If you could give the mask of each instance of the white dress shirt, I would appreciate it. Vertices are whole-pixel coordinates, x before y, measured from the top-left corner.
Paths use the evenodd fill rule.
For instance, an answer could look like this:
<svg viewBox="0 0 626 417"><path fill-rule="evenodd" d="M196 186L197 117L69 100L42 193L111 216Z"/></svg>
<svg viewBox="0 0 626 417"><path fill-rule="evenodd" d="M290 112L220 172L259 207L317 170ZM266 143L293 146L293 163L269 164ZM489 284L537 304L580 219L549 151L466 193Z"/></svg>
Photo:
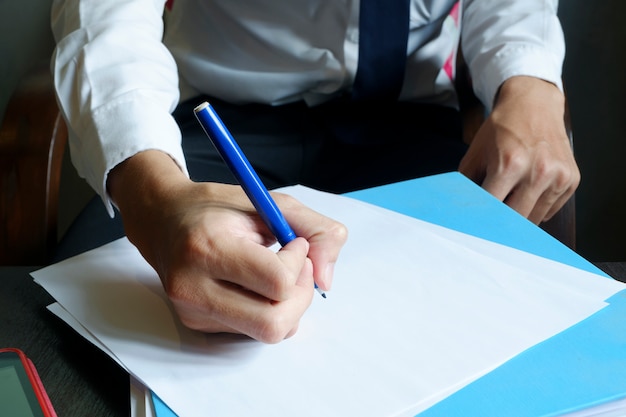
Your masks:
<svg viewBox="0 0 626 417"><path fill-rule="evenodd" d="M71 158L78 171L108 204L106 180L109 171L125 159L143 150L156 149L166 152L186 171L179 130L171 114L178 102L202 93L235 103L255 102L276 105L302 100L314 106L350 89L356 73L358 58L358 0L174 0L172 9L163 14L165 0L53 0L52 27L57 43L52 65L59 102L69 126ZM412 0L405 80L399 99L456 106L456 98L453 85L455 57L460 37L476 94L489 109L499 87L508 78L518 75L534 76L549 81L561 88L561 71L565 51L562 31L557 15L558 0L462 0L457 4L457 0Z"/></svg>

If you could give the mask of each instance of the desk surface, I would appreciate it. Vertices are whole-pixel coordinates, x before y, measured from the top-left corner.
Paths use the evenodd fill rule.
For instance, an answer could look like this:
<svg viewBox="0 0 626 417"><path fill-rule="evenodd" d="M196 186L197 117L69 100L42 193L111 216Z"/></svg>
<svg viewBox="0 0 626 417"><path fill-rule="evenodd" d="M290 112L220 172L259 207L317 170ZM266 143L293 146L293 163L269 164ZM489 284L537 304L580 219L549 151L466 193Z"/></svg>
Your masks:
<svg viewBox="0 0 626 417"><path fill-rule="evenodd" d="M33 281L28 273L38 268L30 267L0 267L0 347L15 347L24 351L34 362L58 416L107 416L112 417L129 415L129 375L107 356L46 309L54 300L49 294Z"/></svg>
<svg viewBox="0 0 626 417"><path fill-rule="evenodd" d="M29 274L36 267L0 267L0 347L16 347L22 349L34 362L59 417L85 415L96 417L103 416L112 417L129 415L129 375L107 356L76 333L63 322L47 310L46 306L55 301L39 285L35 284ZM596 265L613 277L626 283L626 262L596 263Z"/></svg>

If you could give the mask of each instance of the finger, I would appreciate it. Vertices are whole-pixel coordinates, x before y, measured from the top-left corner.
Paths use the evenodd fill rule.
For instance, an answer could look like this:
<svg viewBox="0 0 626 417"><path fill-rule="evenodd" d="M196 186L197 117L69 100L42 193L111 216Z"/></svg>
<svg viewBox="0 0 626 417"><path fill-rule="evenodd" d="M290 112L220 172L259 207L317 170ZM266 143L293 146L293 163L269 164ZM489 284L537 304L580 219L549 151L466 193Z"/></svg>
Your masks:
<svg viewBox="0 0 626 417"><path fill-rule="evenodd" d="M173 299L176 309L184 324L190 328L211 333L220 332L242 333L265 343L276 343L294 333L298 326L299 321L311 302L313 294L312 286L298 288L291 299L280 302L270 300L248 290L225 281L204 280L203 284L193 283L192 297L183 302L177 299ZM312 272L309 266L309 274Z"/></svg>
<svg viewBox="0 0 626 417"><path fill-rule="evenodd" d="M544 217L542 221L547 221L557 213L566 203L572 196L580 183L580 173L574 162L573 168L568 171L570 173L565 178L565 179L557 183L557 192L559 196L553 205Z"/></svg>
<svg viewBox="0 0 626 417"><path fill-rule="evenodd" d="M265 298L276 301L286 300L291 297L291 293L299 278L307 257L309 245L305 239L297 238L276 253L262 245L244 238L245 239L234 239L222 246L223 254L216 256L212 253L207 264L207 270L211 271L211 265L214 265L212 274L214 278L230 282L260 295ZM219 265L219 271L215 271L215 265Z"/></svg>
<svg viewBox="0 0 626 417"><path fill-rule="evenodd" d="M297 285L305 290L305 294L309 294L308 303L305 307L305 310L309 306L313 298L310 296L312 293L310 289L313 283L313 266L311 260L307 258L301 274L302 279L299 279ZM299 325L299 321L297 321L292 328L287 334L284 338L288 338L292 336L297 332ZM304 311L300 314L303 315Z"/></svg>
<svg viewBox="0 0 626 417"><path fill-rule="evenodd" d="M230 308L225 309L226 315L219 318L224 324L244 334L266 343L276 343L293 334L298 325L300 319L312 301L313 293L313 286L307 288L299 287L292 298L279 302L275 302L268 300L263 300L255 296L250 296L237 291L231 292L221 301Z"/></svg>
<svg viewBox="0 0 626 417"><path fill-rule="evenodd" d="M348 237L348 231L345 225L306 207L292 197L276 193L275 195L281 207L286 218L298 236L304 237L310 244L308 255L313 264L313 271L315 282L322 290L329 290L332 282L334 267L340 252Z"/></svg>
<svg viewBox="0 0 626 417"><path fill-rule="evenodd" d="M309 244L307 240L299 237L289 243L280 250L277 254L278 257L288 270L297 274L297 279L293 285L309 288L314 288L313 269L311 261L307 256L309 251Z"/></svg>
<svg viewBox="0 0 626 417"><path fill-rule="evenodd" d="M471 180L477 184L483 184L485 177L485 168L481 158L474 157L474 153L471 147L467 152L465 156L461 160L458 170L461 173Z"/></svg>
<svg viewBox="0 0 626 417"><path fill-rule="evenodd" d="M529 214L528 219L534 223L538 224L543 221L556 206L555 206L559 200L559 195L554 193L550 190L546 190L539 198Z"/></svg>
<svg viewBox="0 0 626 417"><path fill-rule="evenodd" d="M572 187L565 192L559 195L558 197L550 208L541 220L544 222L550 220L567 202L572 196L575 190L575 187Z"/></svg>
<svg viewBox="0 0 626 417"><path fill-rule="evenodd" d="M527 218L529 217L536 205L543 191L537 188L531 187L526 184L518 184L504 200L504 203L523 216ZM547 211L547 207L540 207L544 212Z"/></svg>
<svg viewBox="0 0 626 417"><path fill-rule="evenodd" d="M554 174L549 176L548 179L543 181L547 185L541 196L539 197L535 207L529 215L529 219L536 223L547 220L553 216L565 203L571 196L577 187L580 179L577 168L575 166L574 169L569 171L563 169L554 171Z"/></svg>
<svg viewBox="0 0 626 417"><path fill-rule="evenodd" d="M325 291L330 290L334 273L334 267L338 259L340 251L347 239L348 235L348 229L341 223L324 218L317 224L315 228L297 232L307 236L310 246L308 254L308 258L312 261L313 267L313 274L315 282L321 289Z"/></svg>
<svg viewBox="0 0 626 417"><path fill-rule="evenodd" d="M511 194L515 192L515 188L518 183L519 179L517 176L511 175L502 175L504 174L496 175L488 172L481 185L483 189L484 189L501 201L505 201Z"/></svg>
<svg viewBox="0 0 626 417"><path fill-rule="evenodd" d="M537 224L553 216L567 200L573 192L573 188L560 186L556 182L552 182L539 197L528 217L531 221Z"/></svg>

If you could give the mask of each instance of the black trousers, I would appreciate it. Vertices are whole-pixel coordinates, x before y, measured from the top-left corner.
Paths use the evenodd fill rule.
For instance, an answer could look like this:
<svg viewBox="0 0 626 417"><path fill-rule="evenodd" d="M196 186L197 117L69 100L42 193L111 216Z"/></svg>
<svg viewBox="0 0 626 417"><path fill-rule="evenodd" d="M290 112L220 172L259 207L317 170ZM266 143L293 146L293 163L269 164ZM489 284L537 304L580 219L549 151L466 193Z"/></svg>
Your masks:
<svg viewBox="0 0 626 417"><path fill-rule="evenodd" d="M174 114L183 134L183 147L191 178L196 181L212 181L235 183L234 178L195 119L193 108L205 100L210 102L226 125L267 187L271 189L287 185L300 184L324 191L341 193L434 174L456 170L467 148L461 139L462 126L459 113L453 109L439 106L409 103L378 104L374 103L355 104L347 99L340 99L311 109L302 103L273 107L259 104L235 105L206 97L199 97L180 104ZM95 197L79 215L60 242L55 261L92 249L124 235L120 216L110 219L99 197Z"/></svg>

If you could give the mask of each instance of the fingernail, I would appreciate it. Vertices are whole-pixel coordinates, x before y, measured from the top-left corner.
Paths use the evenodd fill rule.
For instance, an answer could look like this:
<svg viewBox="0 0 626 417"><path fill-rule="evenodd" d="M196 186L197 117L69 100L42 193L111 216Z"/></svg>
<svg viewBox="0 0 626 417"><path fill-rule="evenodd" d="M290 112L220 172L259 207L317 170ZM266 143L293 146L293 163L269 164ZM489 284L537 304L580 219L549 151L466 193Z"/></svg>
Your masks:
<svg viewBox="0 0 626 417"><path fill-rule="evenodd" d="M335 263L334 262L332 263L328 263L326 266L325 272L323 277L323 281L326 288L324 289L329 290L330 290L332 283L334 272Z"/></svg>

